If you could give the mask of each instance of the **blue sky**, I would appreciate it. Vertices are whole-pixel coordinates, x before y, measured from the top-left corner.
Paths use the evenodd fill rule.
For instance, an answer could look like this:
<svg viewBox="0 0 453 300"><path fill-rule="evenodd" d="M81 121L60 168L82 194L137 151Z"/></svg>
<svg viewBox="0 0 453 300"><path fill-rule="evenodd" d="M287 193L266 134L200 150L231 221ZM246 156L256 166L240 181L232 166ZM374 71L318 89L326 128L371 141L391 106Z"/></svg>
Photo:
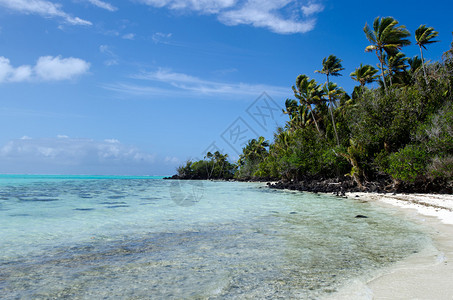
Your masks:
<svg viewBox="0 0 453 300"><path fill-rule="evenodd" d="M393 16L413 33L419 25L426 24L438 30L441 42L431 45L425 54L427 59L436 60L450 47L453 25L451 18L453 2L447 1L390 1L367 1L213 0L0 0L0 169L0 173L160 175L174 174L175 167L189 159L202 158L206 151L220 149L236 159L241 146L247 139L262 135L270 139L276 126L285 123L279 111L285 99L292 96L291 88L298 74L306 74L322 82L326 79L313 71L321 68L321 60L332 53L343 60L343 76L334 79L350 94L355 84L348 75L361 63L376 65L376 55L363 52L368 44L362 29L366 22L371 23L376 16ZM417 45L411 45L402 50L409 56L420 54Z"/></svg>

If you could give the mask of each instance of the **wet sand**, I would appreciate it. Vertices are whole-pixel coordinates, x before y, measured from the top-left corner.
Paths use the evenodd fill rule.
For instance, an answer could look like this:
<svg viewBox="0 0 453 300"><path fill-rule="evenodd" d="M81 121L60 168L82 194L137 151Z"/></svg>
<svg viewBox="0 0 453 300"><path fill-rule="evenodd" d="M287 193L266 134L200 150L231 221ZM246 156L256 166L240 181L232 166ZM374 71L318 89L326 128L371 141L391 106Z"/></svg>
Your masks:
<svg viewBox="0 0 453 300"><path fill-rule="evenodd" d="M372 202L377 205L386 207L395 211L403 216L407 217L424 226L431 237L433 246L429 247L418 253L383 270L373 278L354 281L334 295L331 299L422 299L453 300L453 195L415 194L384 194L348 193L347 196L361 201Z"/></svg>

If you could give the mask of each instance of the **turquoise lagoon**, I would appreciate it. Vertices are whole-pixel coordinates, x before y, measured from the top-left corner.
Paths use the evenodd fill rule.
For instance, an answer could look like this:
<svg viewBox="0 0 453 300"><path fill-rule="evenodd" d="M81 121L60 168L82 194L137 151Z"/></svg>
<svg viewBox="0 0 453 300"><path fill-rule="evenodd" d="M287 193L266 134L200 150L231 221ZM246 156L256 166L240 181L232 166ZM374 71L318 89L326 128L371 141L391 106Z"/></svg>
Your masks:
<svg viewBox="0 0 453 300"><path fill-rule="evenodd" d="M416 225L390 212L363 202L326 195L272 190L259 183L199 181L169 181L156 177L54 176L36 176L2 175L0 179L0 294L2 298L51 299L58 298L97 299L101 298L154 299L294 298L315 299L332 294L350 281L359 278L367 279L382 268L421 250L430 243L428 236ZM364 215L369 218L354 218L358 215Z"/></svg>

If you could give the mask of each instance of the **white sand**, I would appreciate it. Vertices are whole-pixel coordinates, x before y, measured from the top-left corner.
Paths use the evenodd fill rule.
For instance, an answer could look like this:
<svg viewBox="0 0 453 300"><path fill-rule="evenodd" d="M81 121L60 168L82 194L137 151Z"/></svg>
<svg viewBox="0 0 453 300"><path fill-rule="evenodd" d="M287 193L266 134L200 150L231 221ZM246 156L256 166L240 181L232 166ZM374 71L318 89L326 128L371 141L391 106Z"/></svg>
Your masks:
<svg viewBox="0 0 453 300"><path fill-rule="evenodd" d="M453 195L423 194L398 194L394 195L390 194L354 193L347 193L348 198L357 198L366 201L379 201L403 208L416 209L419 214L429 216L437 217L442 223L449 224L453 224Z"/></svg>
<svg viewBox="0 0 453 300"><path fill-rule="evenodd" d="M415 254L404 260L384 270L374 278L370 280L356 280L343 289L333 295L329 299L411 299L426 299L453 300L453 195L415 194L380 194L358 193L348 193L347 196L351 198L374 203L381 206L385 206L391 209L396 209L407 217L426 226L427 230L430 234L434 245L425 249L420 253Z"/></svg>

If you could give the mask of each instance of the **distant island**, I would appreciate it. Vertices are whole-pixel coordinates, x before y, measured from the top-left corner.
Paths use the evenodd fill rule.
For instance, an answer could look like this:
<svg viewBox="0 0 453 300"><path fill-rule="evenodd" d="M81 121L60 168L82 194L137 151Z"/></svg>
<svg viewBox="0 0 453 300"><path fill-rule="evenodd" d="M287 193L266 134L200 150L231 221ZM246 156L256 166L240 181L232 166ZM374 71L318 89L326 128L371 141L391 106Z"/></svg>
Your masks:
<svg viewBox="0 0 453 300"><path fill-rule="evenodd" d="M358 83L350 96L332 81L332 77L342 76L342 60L334 55L323 58L320 70L314 71L326 75L326 82L321 84L306 75L299 75L292 87L295 99L286 99L284 113L289 116L285 126L277 129L272 143L261 137L248 141L236 163L229 162L226 153L208 153L204 159L199 161L190 161L179 167L173 179L211 179L255 181L278 181L272 187L322 192L370 191L375 192L422 192L453 193L453 41L450 49L443 53L441 61L429 62L424 61L423 52L430 44L435 43L439 33L432 28L422 24L415 32L414 42L420 50L420 56L408 57L400 50L411 43L409 31L392 17L377 17L371 26L366 24L363 30L370 44L364 51L376 54L378 64L376 68L370 65L360 65L349 76ZM370 89L366 85L378 81L379 87Z"/></svg>

